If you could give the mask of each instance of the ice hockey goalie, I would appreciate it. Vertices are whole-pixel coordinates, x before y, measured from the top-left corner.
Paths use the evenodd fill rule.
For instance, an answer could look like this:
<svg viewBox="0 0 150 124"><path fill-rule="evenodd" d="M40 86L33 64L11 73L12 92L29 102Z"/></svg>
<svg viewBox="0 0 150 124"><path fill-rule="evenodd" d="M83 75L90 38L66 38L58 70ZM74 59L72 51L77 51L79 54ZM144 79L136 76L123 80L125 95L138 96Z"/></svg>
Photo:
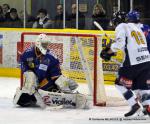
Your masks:
<svg viewBox="0 0 150 124"><path fill-rule="evenodd" d="M40 34L37 38L35 44L31 47L24 51L20 58L21 68L21 69L23 73L23 87L17 89L13 100L14 104L19 105L23 107L33 106L37 105L43 108L47 106L63 106L63 108L83 108L87 105L87 101L86 96L79 93L74 93L74 91L78 86L78 85L75 81L64 76L61 72L59 60L51 52L48 48L48 45L50 41L48 41L46 34Z"/></svg>

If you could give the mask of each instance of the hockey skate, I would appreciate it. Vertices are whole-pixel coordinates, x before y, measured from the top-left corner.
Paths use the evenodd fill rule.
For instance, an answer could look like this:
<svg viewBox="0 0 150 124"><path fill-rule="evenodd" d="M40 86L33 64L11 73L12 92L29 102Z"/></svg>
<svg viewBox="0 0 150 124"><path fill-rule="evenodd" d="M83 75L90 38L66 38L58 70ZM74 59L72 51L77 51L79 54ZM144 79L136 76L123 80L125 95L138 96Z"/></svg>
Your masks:
<svg viewBox="0 0 150 124"><path fill-rule="evenodd" d="M146 115L150 116L150 105L143 106L144 110L143 109L143 114Z"/></svg>
<svg viewBox="0 0 150 124"><path fill-rule="evenodd" d="M143 108L137 103L136 104L132 106L130 111L127 113L123 115L126 117L128 117L132 116L136 114L138 116L144 115L143 114L143 110L142 112Z"/></svg>

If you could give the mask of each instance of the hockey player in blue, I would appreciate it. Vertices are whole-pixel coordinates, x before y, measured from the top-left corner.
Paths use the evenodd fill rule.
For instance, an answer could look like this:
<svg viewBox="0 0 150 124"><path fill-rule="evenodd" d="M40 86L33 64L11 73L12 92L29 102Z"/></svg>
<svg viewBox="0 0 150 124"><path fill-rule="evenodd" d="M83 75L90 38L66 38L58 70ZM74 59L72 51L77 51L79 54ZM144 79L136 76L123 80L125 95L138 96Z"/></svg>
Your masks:
<svg viewBox="0 0 150 124"><path fill-rule="evenodd" d="M20 58L21 68L24 77L23 84L22 88L18 88L15 94L13 101L15 105L19 105L23 107L25 107L32 106L37 104L41 107L43 108L47 105L53 106L62 105L66 107L73 108L84 108L85 105L86 107L86 100L87 102L85 95L83 95L79 93L73 93L73 92L78 86L78 85L75 81L64 76L61 71L60 66L59 60L52 53L48 48L49 40L48 42L48 37L44 34L40 34L36 40L35 45L24 51Z"/></svg>
<svg viewBox="0 0 150 124"><path fill-rule="evenodd" d="M145 25L143 24L141 28L144 33L146 37L148 47L149 53L150 51L150 26L149 25Z"/></svg>
<svg viewBox="0 0 150 124"><path fill-rule="evenodd" d="M38 87L44 90L46 90L50 91L52 89L53 91L55 87L57 90L57 88L54 82L62 73L61 72L59 60L48 50L41 49L41 52L38 47L33 46L25 51L22 55L20 60L21 64L21 71L22 69L23 73L29 71L30 71L34 72L37 77L37 83ZM43 44L46 46L47 46L47 43Z"/></svg>

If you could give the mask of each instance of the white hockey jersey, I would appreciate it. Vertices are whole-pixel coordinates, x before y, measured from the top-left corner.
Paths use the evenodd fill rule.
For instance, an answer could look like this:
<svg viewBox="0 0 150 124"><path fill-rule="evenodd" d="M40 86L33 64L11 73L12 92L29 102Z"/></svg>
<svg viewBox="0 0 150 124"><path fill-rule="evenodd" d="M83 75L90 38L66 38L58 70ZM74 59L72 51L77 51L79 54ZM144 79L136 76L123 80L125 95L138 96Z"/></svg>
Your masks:
<svg viewBox="0 0 150 124"><path fill-rule="evenodd" d="M145 36L142 30L141 31L141 26L138 25L140 24L130 23L122 23L118 25L115 30L116 31L116 35L115 40L116 42L111 45L111 48L113 52L116 52L118 49L123 51L125 55L124 58L124 60L122 66L126 66L135 65L146 62L150 61L150 55L147 46L147 44Z"/></svg>

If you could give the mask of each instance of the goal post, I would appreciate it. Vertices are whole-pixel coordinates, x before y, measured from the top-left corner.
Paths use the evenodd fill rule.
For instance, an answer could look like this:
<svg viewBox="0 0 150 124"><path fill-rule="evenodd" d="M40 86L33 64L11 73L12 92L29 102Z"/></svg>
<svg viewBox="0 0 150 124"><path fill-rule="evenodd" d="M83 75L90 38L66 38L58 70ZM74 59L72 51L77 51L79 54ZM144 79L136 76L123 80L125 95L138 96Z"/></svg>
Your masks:
<svg viewBox="0 0 150 124"><path fill-rule="evenodd" d="M104 84L103 72L102 65L102 61L99 56L99 53L102 48L102 46L100 42L99 43L96 35L88 34L65 33L64 33L46 33L50 42L49 45L49 49L56 55L59 60L61 64L62 69L62 73L68 77L73 79L77 82L79 83L83 83L88 85L88 89L93 99L93 104L96 106L105 106L106 104L106 96ZM17 45L19 52L17 53L21 53L26 49L33 45L36 39L37 35L41 34L41 32L23 32L21 35L21 42L17 44ZM21 88L23 84L23 77L21 73ZM18 59L20 55L21 54L18 54Z"/></svg>

